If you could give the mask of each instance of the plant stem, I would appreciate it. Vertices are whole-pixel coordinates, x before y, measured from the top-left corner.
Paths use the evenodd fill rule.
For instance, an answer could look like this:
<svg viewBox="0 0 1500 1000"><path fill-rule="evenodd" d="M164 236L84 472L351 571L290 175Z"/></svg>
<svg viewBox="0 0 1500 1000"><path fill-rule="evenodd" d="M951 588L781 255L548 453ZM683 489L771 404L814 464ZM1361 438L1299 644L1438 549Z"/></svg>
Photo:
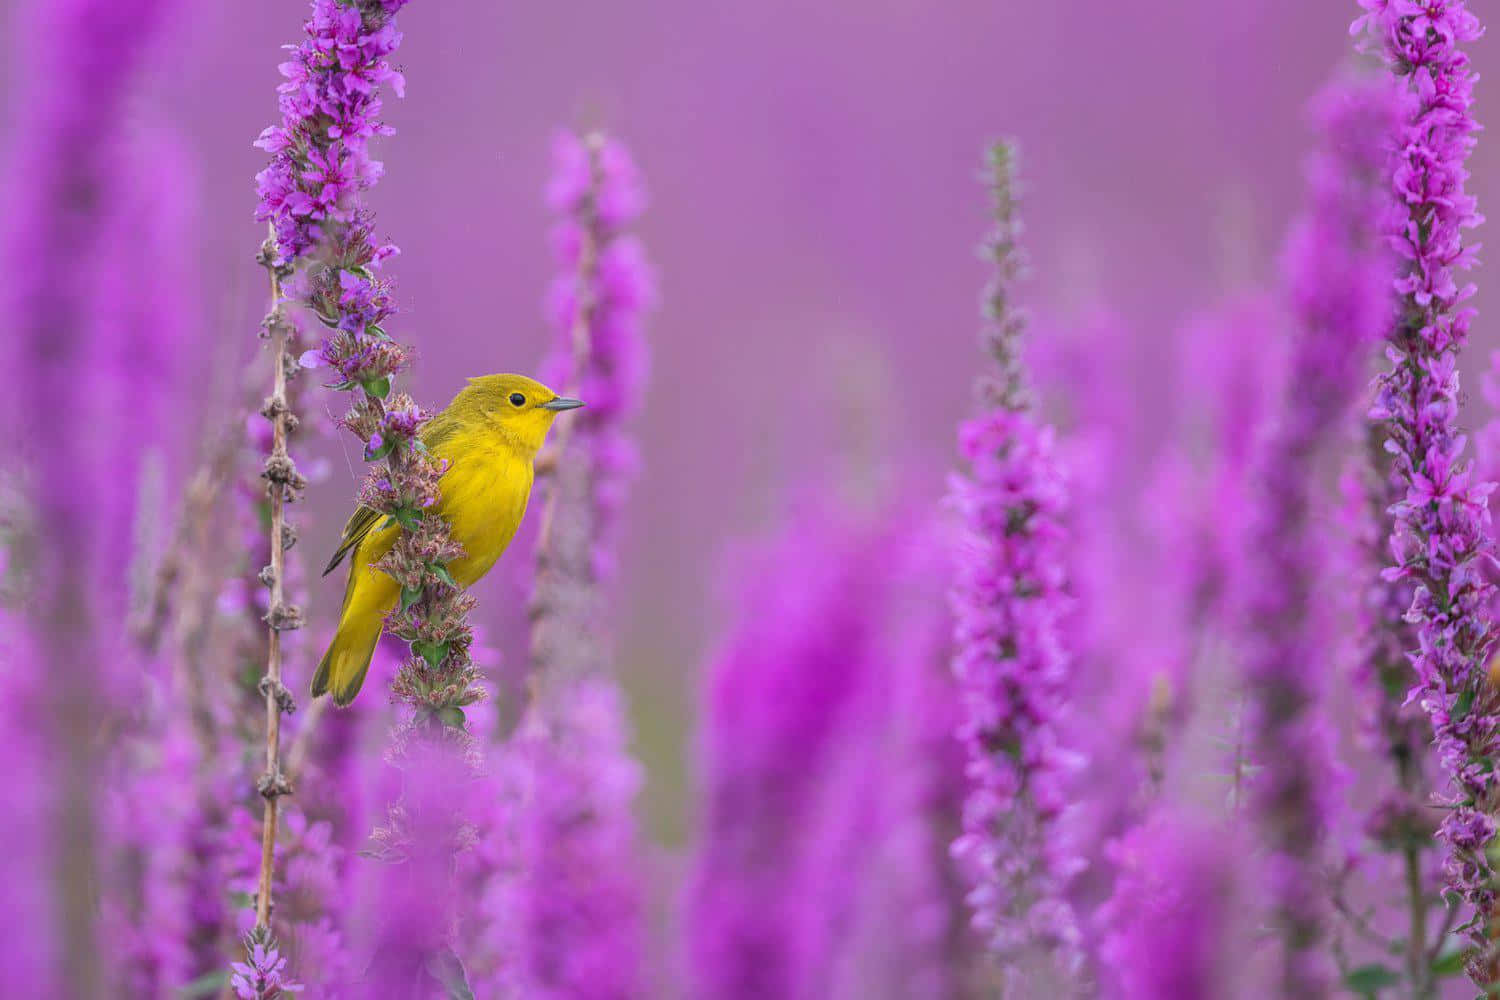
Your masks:
<svg viewBox="0 0 1500 1000"><path fill-rule="evenodd" d="M1434 996L1428 970L1426 941L1427 903L1423 892L1420 859L1420 854L1415 844L1408 844L1403 850L1409 909L1409 919L1407 956L1409 981L1415 998L1425 1000Z"/></svg>
<svg viewBox="0 0 1500 1000"><path fill-rule="evenodd" d="M293 710L292 697L281 681L282 654L281 631L301 626L300 611L284 603L284 582L288 537L284 507L299 478L285 448L291 417L286 401L288 323L282 312L281 271L275 264L275 235L273 229L259 256L269 275L271 305L264 324L270 336L273 365L273 393L261 410L273 427L272 449L265 468L270 500L270 565L261 577L269 586L267 668L259 687L265 697L266 722L265 769L256 786L264 801L255 931L261 937L269 933L272 902L271 892L279 797L292 791L280 769L280 741L281 714Z"/></svg>
<svg viewBox="0 0 1500 1000"><path fill-rule="evenodd" d="M599 248L596 196L601 179L599 156L603 139L598 133L592 133L584 138L590 157L590 170L593 181L589 193L580 209L582 238L577 269L577 302L570 334L573 353L573 366L563 394L575 394L591 353L591 328L596 304L594 290ZM550 560L549 543L560 490L555 488L550 491L538 534L537 552L539 577L547 571ZM539 465L555 476L559 471L560 459L572 435L576 420L562 421L548 453L539 459Z"/></svg>
<svg viewBox="0 0 1500 1000"><path fill-rule="evenodd" d="M586 470L569 468L562 462L578 420L563 421L541 463L551 481L536 544L536 583L528 611L531 624L530 660L532 674L524 696L528 704L536 701L541 677L556 658L551 654L558 644L549 633L577 626L551 612L573 582L585 580L590 575L587 532L575 539L558 540L554 528L563 494L580 501L589 494L589 482L570 482L588 474ZM601 240L596 199L603 176L599 157L604 138L595 132L584 139L590 158L591 185L578 210L582 238L576 270L576 306L569 334L573 361L563 389L564 394L576 395L592 351L591 334L597 303L595 289Z"/></svg>

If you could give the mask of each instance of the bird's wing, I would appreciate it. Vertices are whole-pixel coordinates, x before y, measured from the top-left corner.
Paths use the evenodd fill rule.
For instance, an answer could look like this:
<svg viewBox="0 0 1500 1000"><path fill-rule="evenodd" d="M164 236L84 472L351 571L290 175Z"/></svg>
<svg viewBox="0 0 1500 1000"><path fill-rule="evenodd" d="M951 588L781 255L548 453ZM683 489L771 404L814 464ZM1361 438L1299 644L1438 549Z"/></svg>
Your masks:
<svg viewBox="0 0 1500 1000"><path fill-rule="evenodd" d="M346 556L358 546L370 532L381 516L375 511L362 505L357 508L344 527L339 545L321 575L326 576L336 569ZM443 445L457 432L457 422L445 411L436 416L423 427L420 438L429 450L440 452Z"/></svg>
<svg viewBox="0 0 1500 1000"><path fill-rule="evenodd" d="M369 533L379 518L379 514L374 509L360 505L345 525L339 546L333 554L322 574L326 576L338 567L348 553L357 547Z"/></svg>

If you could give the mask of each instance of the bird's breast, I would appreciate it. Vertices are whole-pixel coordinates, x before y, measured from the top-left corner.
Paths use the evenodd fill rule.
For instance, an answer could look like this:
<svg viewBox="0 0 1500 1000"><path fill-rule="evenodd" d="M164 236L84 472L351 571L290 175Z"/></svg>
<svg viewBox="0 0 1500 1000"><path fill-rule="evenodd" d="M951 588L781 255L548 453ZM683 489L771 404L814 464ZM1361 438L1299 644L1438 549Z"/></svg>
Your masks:
<svg viewBox="0 0 1500 1000"><path fill-rule="evenodd" d="M464 555L450 564L450 570L461 585L468 586L487 572L511 542L526 511L533 478L531 463L501 450L484 449L456 457L442 481L439 511L449 522L454 540L464 548Z"/></svg>

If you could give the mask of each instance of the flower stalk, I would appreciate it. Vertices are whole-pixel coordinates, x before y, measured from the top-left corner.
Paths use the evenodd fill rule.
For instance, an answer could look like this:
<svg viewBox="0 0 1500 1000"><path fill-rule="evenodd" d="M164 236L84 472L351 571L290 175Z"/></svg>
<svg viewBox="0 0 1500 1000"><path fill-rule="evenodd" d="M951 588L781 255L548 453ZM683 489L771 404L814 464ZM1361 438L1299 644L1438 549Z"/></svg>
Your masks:
<svg viewBox="0 0 1500 1000"><path fill-rule="evenodd" d="M1488 497L1494 486L1478 477L1459 425L1459 355L1468 340L1473 284L1459 284L1458 273L1475 265L1475 247L1465 245L1463 231L1482 222L1474 198L1466 192L1467 162L1479 127L1471 112L1475 74L1463 45L1480 37L1482 25L1462 0L1360 0L1365 12L1354 28L1370 31L1403 91L1403 125L1390 181L1402 210L1391 217L1390 235L1406 265L1394 284L1401 308L1388 334L1391 368L1380 377L1371 417L1383 424L1401 496L1393 508L1392 565L1385 578L1414 588L1406 619L1414 626L1418 647L1410 653L1417 680L1411 695L1430 715L1439 765L1450 783L1438 836L1447 848L1446 891L1463 899L1473 913L1462 928L1471 944L1466 970L1475 984L1487 990L1500 983L1500 914L1497 910L1496 813L1500 800L1493 763L1500 750L1500 690L1488 682L1487 667L1495 647L1493 558Z"/></svg>
<svg viewBox="0 0 1500 1000"><path fill-rule="evenodd" d="M520 995L631 997L641 990L644 894L637 872L637 833L631 809L641 783L641 768L628 752L628 718L602 634L600 587L612 558L611 518L626 492L633 451L623 425L639 404L646 347L640 319L651 296L650 275L638 245L625 231L644 207L640 177L623 145L596 132L582 138L562 132L554 143L555 173L548 193L558 217L552 237L562 271L549 298L556 337L541 377L586 400L587 407L564 425L553 447L547 502L536 550L537 573L531 602L532 702L505 751L517 785L513 831L516 868L505 895L508 931L499 945Z"/></svg>
<svg viewBox="0 0 1500 1000"><path fill-rule="evenodd" d="M1013 285L1025 270L1016 207L1014 151L1001 142L990 150L985 168L994 206L994 228L983 249L995 270L986 298L985 346L996 367L979 385L986 412L961 426L959 445L966 470L952 479L950 499L964 523L964 537L953 600L956 620L954 669L963 693L963 716L958 732L967 754L970 785L955 854L970 881L975 924L997 959L1008 964L1030 946L1042 946L1075 967L1081 935L1064 889L1080 865L1062 833L1066 780L1076 761L1061 739L1071 660L1060 632L1068 607L1064 567L1066 480L1055 450L1053 429L1035 417L1019 349L1026 318L1011 302Z"/></svg>
<svg viewBox="0 0 1500 1000"><path fill-rule="evenodd" d="M391 338L384 325L396 309L379 269L398 249L374 240L373 219L361 195L379 179L382 166L369 155L368 140L392 132L379 118L382 83L401 93L405 83L389 61L402 40L393 17L407 0L314 0L305 39L282 69L288 80L280 86L282 123L263 132L258 144L272 154L272 163L257 177L262 197L260 217L271 223L276 235L276 262L302 264L292 296L330 331L319 349L304 356L304 364L327 366L335 375L329 387L355 397L340 424L361 439L366 461L376 463L362 486L359 500L386 524L399 524L404 530L377 568L391 575L401 587L400 605L387 619L387 631L407 642L411 651L391 687L395 697L413 708L413 722L439 724L455 735L464 731L463 709L484 696L468 651L473 637L466 618L474 600L458 588L446 566L461 553L442 518L428 515L438 500L438 482L446 466L422 444L421 433L430 416L405 393L393 393L393 379L409 362L409 351Z"/></svg>
<svg viewBox="0 0 1500 1000"><path fill-rule="evenodd" d="M1278 996L1315 999L1329 993L1328 968L1321 949L1327 912L1320 879L1339 788L1319 663L1331 662L1337 644L1317 609L1323 601L1322 570L1331 556L1315 518L1319 469L1330 446L1349 439L1354 405L1364 381L1367 360L1391 315L1392 260L1382 245L1379 223L1388 213L1389 196L1382 179L1397 121L1395 97L1385 83L1335 83L1317 102L1314 116L1325 145L1310 162L1311 210L1293 234L1288 253L1288 288L1297 327L1285 397L1258 463L1260 492L1249 535L1245 675L1250 758L1262 766L1250 785L1254 819L1267 848L1273 925L1281 940Z"/></svg>
<svg viewBox="0 0 1500 1000"><path fill-rule="evenodd" d="M586 412L562 423L537 465L551 480L537 535L535 584L528 610L531 626L531 663L534 686L565 658L563 651L596 660L595 650L583 651L578 645L588 627L586 609L569 607L584 599L592 576L587 560L590 533L583 505L591 493L588 456L567 456L575 426L589 416ZM581 168L582 187L575 192L569 218L562 224L571 231L558 243L576 256L569 276L563 279L572 291L571 313L563 318L553 356L543 367L560 370L563 395L577 396L589 361L597 300L597 271L600 244L606 239L598 211L603 136L593 132L576 144L583 153ZM572 523L556 530L560 507L566 503L576 509L568 510Z"/></svg>

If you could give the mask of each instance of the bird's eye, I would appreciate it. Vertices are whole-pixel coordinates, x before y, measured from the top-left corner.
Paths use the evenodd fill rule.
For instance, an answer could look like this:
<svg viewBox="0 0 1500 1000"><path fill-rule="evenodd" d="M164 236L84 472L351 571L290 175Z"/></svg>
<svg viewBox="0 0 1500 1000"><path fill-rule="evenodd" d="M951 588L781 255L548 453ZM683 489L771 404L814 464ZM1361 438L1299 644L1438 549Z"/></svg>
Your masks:
<svg viewBox="0 0 1500 1000"><path fill-rule="evenodd" d="M518 408L524 406L526 402L526 398L522 393L516 392L509 395L509 402L514 406Z"/></svg>

